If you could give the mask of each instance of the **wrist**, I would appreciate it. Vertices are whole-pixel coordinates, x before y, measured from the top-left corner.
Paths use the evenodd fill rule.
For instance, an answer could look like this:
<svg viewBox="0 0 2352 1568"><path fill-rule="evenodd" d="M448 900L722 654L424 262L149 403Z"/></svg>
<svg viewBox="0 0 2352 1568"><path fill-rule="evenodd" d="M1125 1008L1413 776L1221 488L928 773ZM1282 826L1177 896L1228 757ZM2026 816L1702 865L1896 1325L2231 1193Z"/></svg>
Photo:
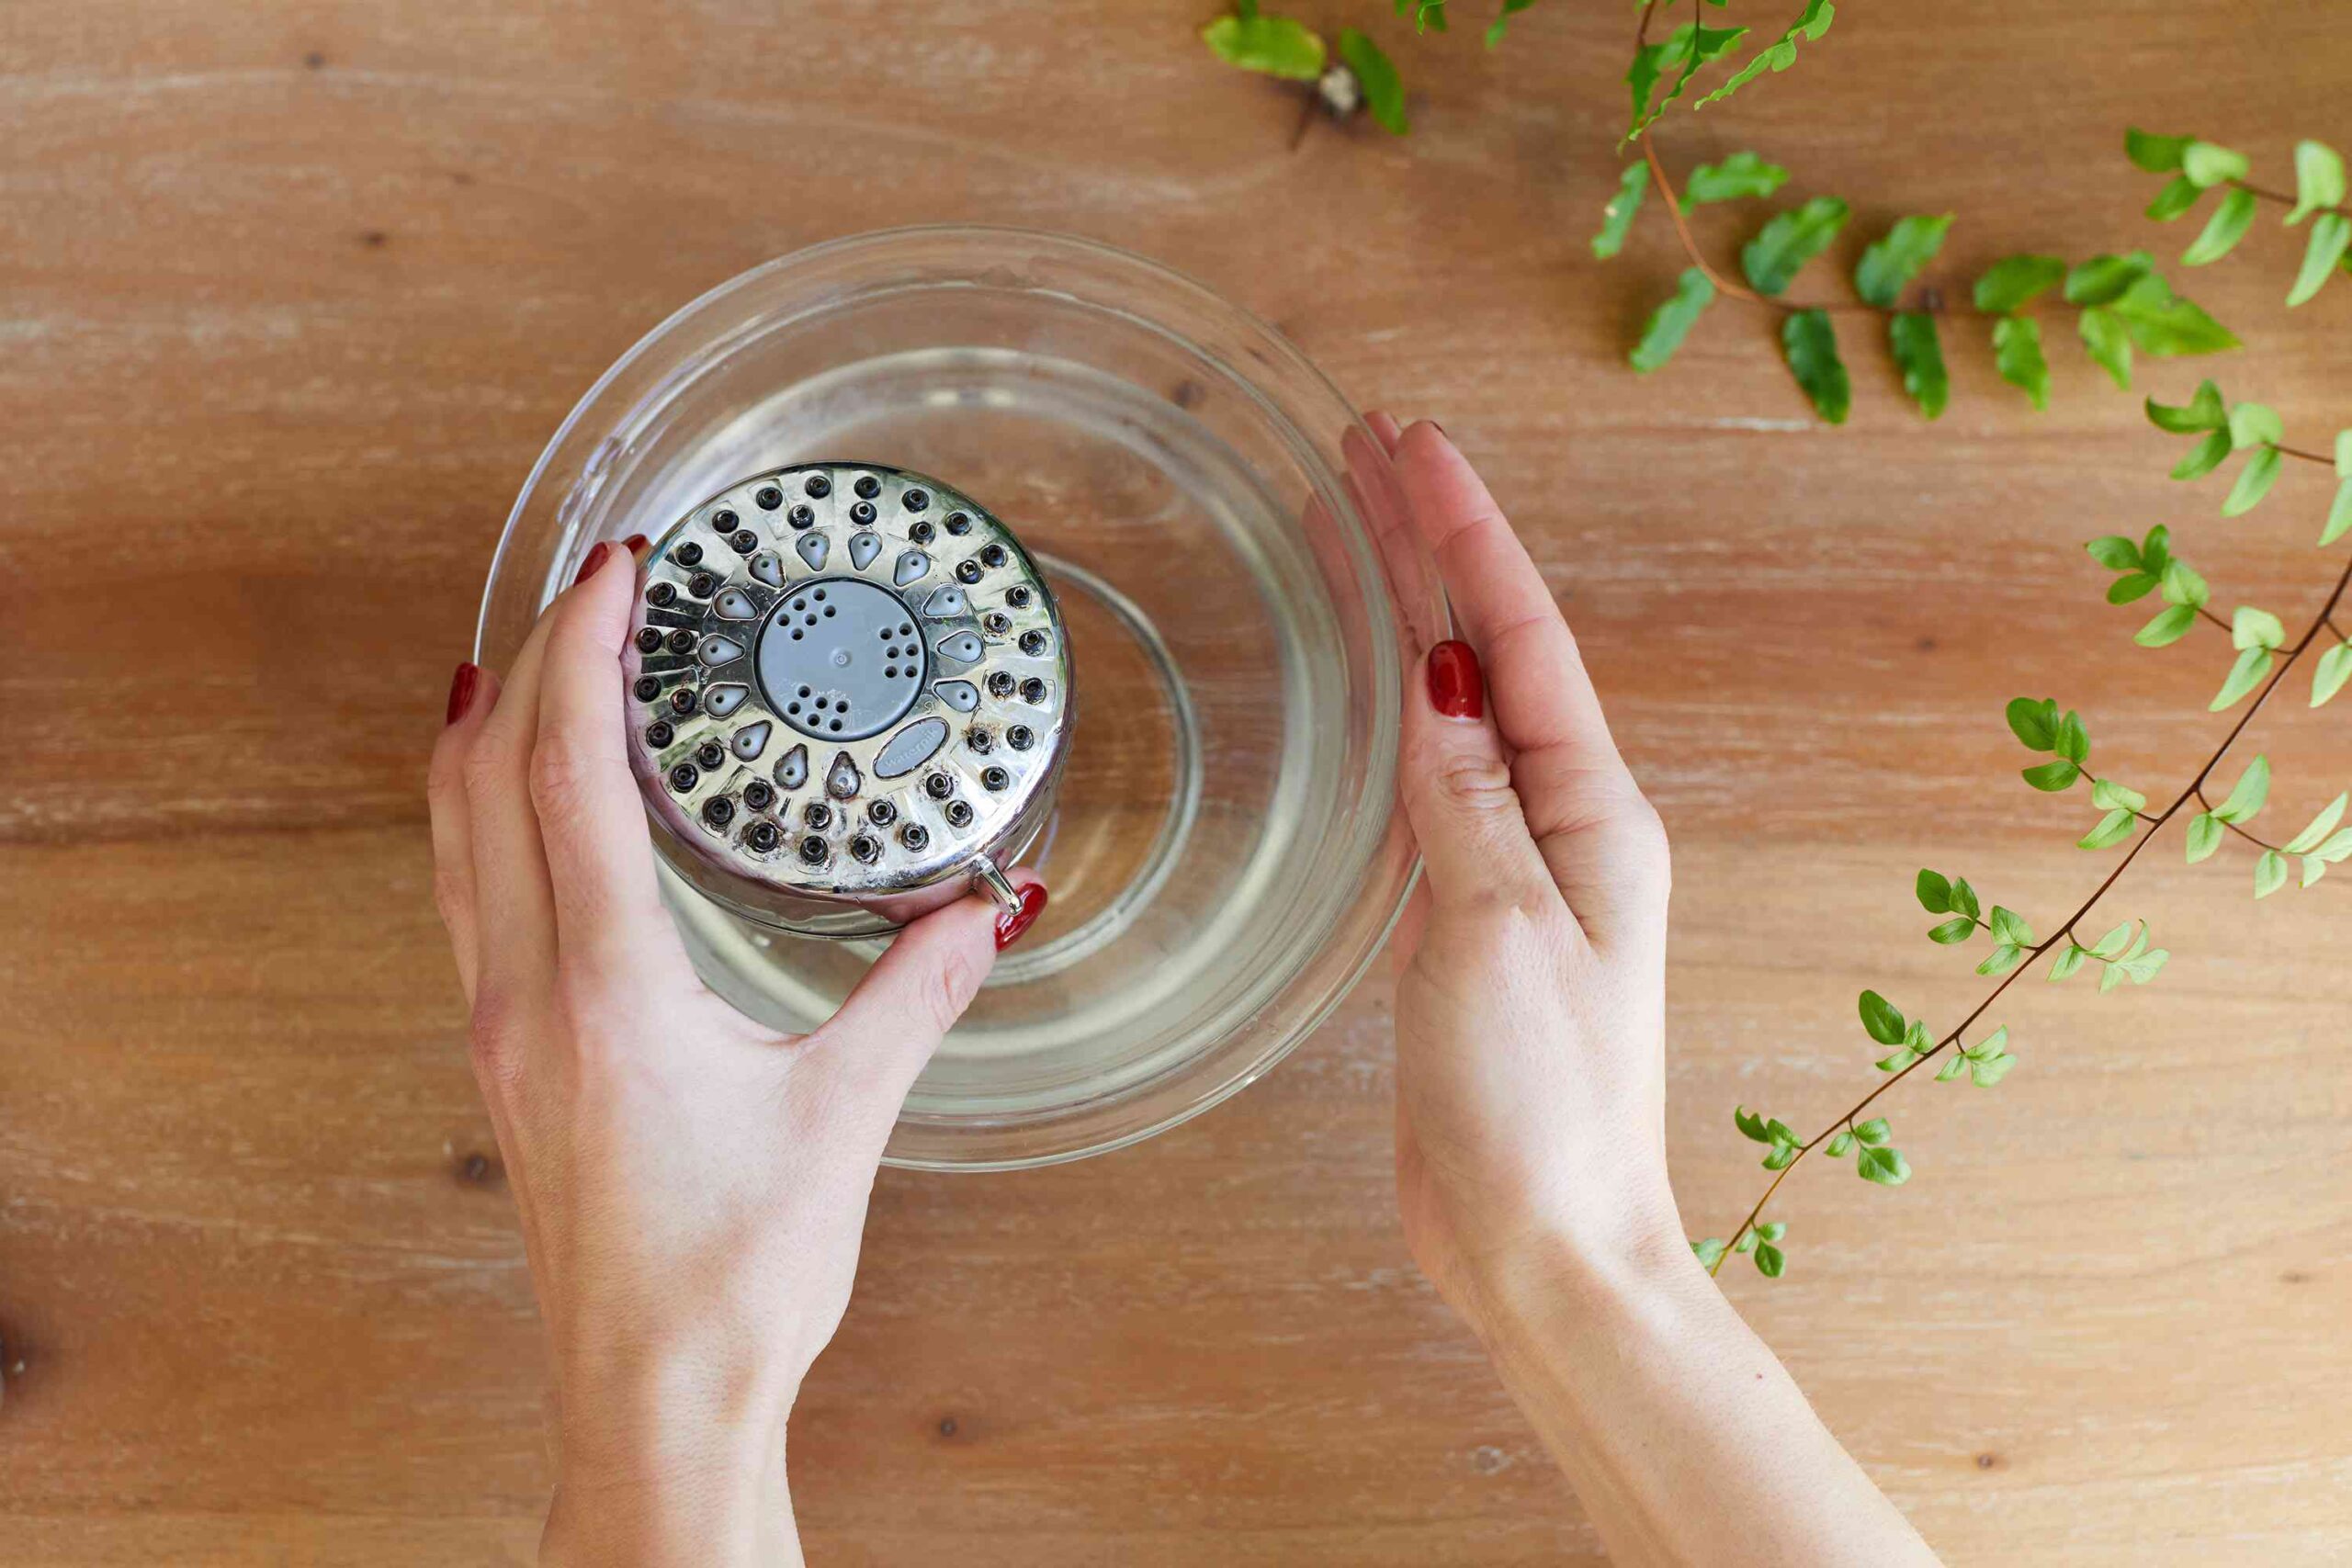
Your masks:
<svg viewBox="0 0 2352 1568"><path fill-rule="evenodd" d="M633 1568L665 1568L668 1564L761 1565L800 1562L792 1524L786 1464L786 1434L791 1394L699 1364L667 1362L624 1378L564 1378L560 1401L559 1478L542 1544L541 1562L557 1568L627 1563Z"/></svg>
<svg viewBox="0 0 2352 1568"><path fill-rule="evenodd" d="M1471 1283L1476 1307L1468 1314L1480 1337L1498 1356L1510 1341L1550 1332L1580 1319L1601 1317L1690 1295L1694 1290L1716 1295L1683 1235L1670 1200L1658 1212L1620 1216L1610 1225L1557 1225L1534 1231L1516 1245L1485 1258Z"/></svg>

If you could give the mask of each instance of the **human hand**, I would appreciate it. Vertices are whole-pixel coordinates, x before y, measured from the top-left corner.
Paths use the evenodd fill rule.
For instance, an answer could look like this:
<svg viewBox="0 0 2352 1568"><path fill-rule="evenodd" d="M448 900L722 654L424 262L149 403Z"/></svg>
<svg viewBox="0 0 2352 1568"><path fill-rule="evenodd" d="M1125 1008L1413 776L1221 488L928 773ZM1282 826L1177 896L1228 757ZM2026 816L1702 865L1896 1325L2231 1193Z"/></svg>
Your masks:
<svg viewBox="0 0 2352 1568"><path fill-rule="evenodd" d="M911 1081L989 974L995 953L1034 920L1046 893L1025 874L1022 911L1004 919L978 894L910 925L824 1027L801 1038L770 1033L718 999L695 975L660 896L642 804L625 751L621 657L632 614L634 548L596 547L575 585L543 614L505 680L461 665L430 772L436 895L471 1011L472 1058L518 1209L553 1363L560 1482L544 1546L548 1562L657 1563L797 1561L784 1486L785 1420L802 1377L838 1325L850 1294L867 1200L888 1134Z"/></svg>
<svg viewBox="0 0 2352 1568"><path fill-rule="evenodd" d="M1424 880L1397 931L1397 1181L1403 1227L1413 1254L1447 1300L1484 1336L1492 1336L1515 1292L1551 1283L1563 1265L1612 1270L1690 1261L1667 1180L1663 1128L1663 984L1669 870L1664 829L1619 755L1572 637L1545 584L1476 474L1433 423L1405 429L1378 414L1370 423L1392 455L1415 528L1433 557L1465 639L1424 650L1423 678L1408 682L1402 736L1402 801L1424 860Z"/></svg>

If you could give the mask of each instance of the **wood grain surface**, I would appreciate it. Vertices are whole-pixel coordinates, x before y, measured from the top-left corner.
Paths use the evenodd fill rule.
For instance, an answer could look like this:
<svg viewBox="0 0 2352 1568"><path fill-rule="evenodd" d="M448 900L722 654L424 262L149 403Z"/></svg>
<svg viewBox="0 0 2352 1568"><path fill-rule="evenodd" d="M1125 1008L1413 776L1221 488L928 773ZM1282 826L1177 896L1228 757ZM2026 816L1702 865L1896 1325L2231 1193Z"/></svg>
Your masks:
<svg viewBox="0 0 2352 1568"><path fill-rule="evenodd" d="M2216 488L2168 484L2175 447L2060 340L2054 410L2036 417L1956 338L1952 411L1932 429L1905 411L1882 354L1853 343L1853 423L1818 428L1778 364L1770 320L1721 306L1668 371L1636 379L1622 350L1681 263L1655 211L1608 266L1586 247L1615 175L1628 7L1547 0L1491 55L1470 27L1417 41L1374 0L1298 0L1309 20L1371 29L1408 72L1416 132L1318 127L1293 152L1294 96L1214 66L1193 36L1211 5L992 0L884 6L79 1L0 13L0 1562L35 1565L525 1563L547 1489L536 1314L429 894L421 772L500 520L543 441L595 374L675 304L752 264L818 240L916 220L996 220L1077 231L1167 259L1281 324L1361 404L1438 416L1492 479L1577 626L1625 747L1676 836L1670 1148L1693 1233L1728 1229L1761 1178L1728 1116L1741 1100L1817 1125L1872 1077L1851 998L1866 983L1940 1021L1973 999L1966 967L1928 944L1907 884L1922 863L1961 871L2046 926L2096 882L2084 806L2027 792L1998 706L2021 692L2080 706L2113 770L2155 792L2184 778L2222 726L2202 709L2229 656L2217 636L2143 653L2079 543L2165 521L2218 592L2295 616L2323 593L2324 471L2290 471L2263 511L2224 524ZM1724 1276L1835 1428L1954 1564L2322 1564L2352 1558L2352 1149L2343 947L2351 880L2253 904L2243 845L2192 871L2165 845L2110 906L2152 919L2175 962L2149 990L2020 986L2007 1010L2022 1066L1997 1091L1907 1086L1889 1107L1918 1175L1899 1193L1810 1168L1788 1185L1789 1277ZM856 1302L794 1422L793 1472L819 1563L1503 1564L1594 1561L1595 1538L1467 1338L1410 1266L1391 1213L1389 986L1376 978L1268 1081L1198 1122L1116 1156L1019 1177L881 1179ZM1956 210L1946 281L2006 251L2177 250L2119 150L2126 122L2227 141L2282 181L2298 135L2348 143L2341 6L1905 3L1851 6L1798 69L1661 133L1674 167L1752 144L1857 209L1842 261L1896 212ZM2297 240L2264 223L2234 256L2182 280L2247 346L2142 378L2171 398L2210 367L2314 447L2352 418L2352 287L2285 312ZM2283 821L2352 783L2344 715L2286 698L2260 721ZM1714 209L1698 222L1724 258L1754 218Z"/></svg>

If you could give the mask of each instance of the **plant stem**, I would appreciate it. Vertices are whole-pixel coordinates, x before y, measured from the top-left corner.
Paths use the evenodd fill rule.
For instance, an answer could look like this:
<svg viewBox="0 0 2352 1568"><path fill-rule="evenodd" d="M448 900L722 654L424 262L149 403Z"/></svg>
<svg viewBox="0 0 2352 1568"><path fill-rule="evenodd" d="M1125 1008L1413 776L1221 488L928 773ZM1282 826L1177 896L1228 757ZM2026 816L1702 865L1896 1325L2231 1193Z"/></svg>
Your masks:
<svg viewBox="0 0 2352 1568"><path fill-rule="evenodd" d="M2335 465L2332 456L2311 452L2273 443L2276 449L2283 456L2294 457L2308 461L2325 465L2332 468Z"/></svg>
<svg viewBox="0 0 2352 1568"><path fill-rule="evenodd" d="M1910 1064L1894 1073L1797 1149L1796 1157L1777 1172L1734 1235L1754 1225L1785 1178L1816 1147L1913 1072L1958 1042L1995 1002L2062 938L2073 939L2077 923L2107 895L2161 829L2192 799L2203 800L2203 787L2302 653L2324 628L2334 630L2332 616L2352 584L2352 561L2347 561L2327 599L2244 714L2240 716L2190 782L2150 824L2122 859L2052 935L2030 948L2025 955L1953 1030ZM1719 1257L1707 1271L1718 1275L1724 1259Z"/></svg>
<svg viewBox="0 0 2352 1568"><path fill-rule="evenodd" d="M2252 834L2234 822L2223 820L2222 825L2241 838L2263 850L2284 853L2280 847ZM2200 786L2196 792L2196 798L2210 815L2216 808Z"/></svg>

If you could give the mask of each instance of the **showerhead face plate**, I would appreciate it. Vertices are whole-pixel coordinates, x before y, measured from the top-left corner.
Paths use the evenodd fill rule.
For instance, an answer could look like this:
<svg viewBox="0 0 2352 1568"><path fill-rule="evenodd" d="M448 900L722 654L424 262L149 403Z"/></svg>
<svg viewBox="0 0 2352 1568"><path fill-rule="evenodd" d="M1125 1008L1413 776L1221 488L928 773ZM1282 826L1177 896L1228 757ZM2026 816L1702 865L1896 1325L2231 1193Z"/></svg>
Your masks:
<svg viewBox="0 0 2352 1568"><path fill-rule="evenodd" d="M694 887L739 912L782 929L839 937L880 934L963 894L977 878L1006 897L1001 873L1027 845L1048 812L1073 718L1070 660L1060 611L1036 566L1011 530L971 499L926 476L876 465L821 461L765 472L737 482L674 522L651 544L640 575L626 676L630 756L665 861Z"/></svg>

